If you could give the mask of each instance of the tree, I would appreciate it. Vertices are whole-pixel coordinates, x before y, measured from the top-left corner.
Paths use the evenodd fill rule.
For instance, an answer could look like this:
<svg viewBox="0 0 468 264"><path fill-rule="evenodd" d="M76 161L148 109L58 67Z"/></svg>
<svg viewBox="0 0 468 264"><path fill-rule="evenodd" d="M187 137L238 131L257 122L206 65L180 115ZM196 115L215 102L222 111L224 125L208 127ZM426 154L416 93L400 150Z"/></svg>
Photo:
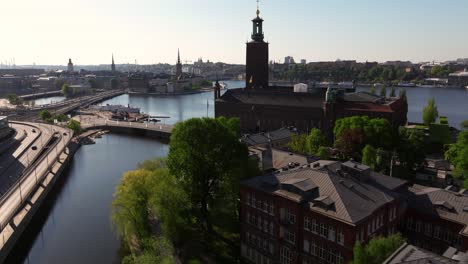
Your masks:
<svg viewBox="0 0 468 264"><path fill-rule="evenodd" d="M395 88L393 85L391 88L390 97L396 97L396 93Z"/></svg>
<svg viewBox="0 0 468 264"><path fill-rule="evenodd" d="M386 97L387 95L387 91L385 85L382 85L380 91L380 96L382 97Z"/></svg>
<svg viewBox="0 0 468 264"><path fill-rule="evenodd" d="M51 117L52 119L52 114L47 110L41 110L39 113L40 118L45 121L48 121Z"/></svg>
<svg viewBox="0 0 468 264"><path fill-rule="evenodd" d="M343 159L348 159L352 158L355 159L360 160L360 154L364 144L364 133L359 127L354 129L346 129L340 134L335 142L335 147L339 149L341 153Z"/></svg>
<svg viewBox="0 0 468 264"><path fill-rule="evenodd" d="M445 154L445 158L453 164L455 168L454 172L454 176L461 179L465 179L465 183L464 181L465 188L468 188L468 131L463 131L458 135L456 144L451 144L449 148Z"/></svg>
<svg viewBox="0 0 468 264"><path fill-rule="evenodd" d="M466 121L463 121L460 125L463 131L464 130L468 130L468 120L464 120Z"/></svg>
<svg viewBox="0 0 468 264"><path fill-rule="evenodd" d="M7 98L10 104L15 105L22 105L23 103L23 99L15 94L9 94L8 96L7 94Z"/></svg>
<svg viewBox="0 0 468 264"><path fill-rule="evenodd" d="M372 168L372 170L375 170L377 163L377 150L370 145L366 145L366 146L363 150L362 159L362 163Z"/></svg>
<svg viewBox="0 0 468 264"><path fill-rule="evenodd" d="M369 91L369 93L375 95L376 93L376 85L374 85L376 84L372 85Z"/></svg>
<svg viewBox="0 0 468 264"><path fill-rule="evenodd" d="M69 123L67 127L72 130L76 134L80 134L82 130L81 125L81 123L79 121L72 119L69 122Z"/></svg>
<svg viewBox="0 0 468 264"><path fill-rule="evenodd" d="M353 264L378 264L382 263L396 250L405 242L401 234L395 234L388 237L376 237L371 239L367 245L363 248L358 241L353 248Z"/></svg>
<svg viewBox="0 0 468 264"><path fill-rule="evenodd" d="M398 159L400 163L400 167L404 170L400 172L403 175L407 175L411 181L413 175L414 169L418 168L424 163L425 159L425 153L424 149L425 145L425 136L424 132L418 129L410 129L401 127L399 131L399 137L400 141L397 148Z"/></svg>
<svg viewBox="0 0 468 264"><path fill-rule="evenodd" d="M320 146L316 154L319 158L323 160L327 160L330 159L331 156L330 151L328 147Z"/></svg>
<svg viewBox="0 0 468 264"><path fill-rule="evenodd" d="M306 138L306 148L308 153L311 154L317 154L318 151L320 147L325 146L326 139L325 138L320 130L316 128L313 128L310 132L308 136Z"/></svg>
<svg viewBox="0 0 468 264"><path fill-rule="evenodd" d="M91 78L89 79L88 80L89 85L90 83L91 88L96 89L94 88L98 88L98 84L96 80L96 79Z"/></svg>
<svg viewBox="0 0 468 264"><path fill-rule="evenodd" d="M288 142L288 147L293 151L298 153L305 154L308 152L306 144L307 140L307 135L305 134L297 135L293 134L289 143Z"/></svg>
<svg viewBox="0 0 468 264"><path fill-rule="evenodd" d="M74 92L73 88L69 86L69 85L65 83L65 85L64 83L61 89L62 94L67 97L73 96Z"/></svg>
<svg viewBox="0 0 468 264"><path fill-rule="evenodd" d="M63 85L65 84L65 80L60 79L56 79L54 82L54 85L55 89L59 90L62 89Z"/></svg>
<svg viewBox="0 0 468 264"><path fill-rule="evenodd" d="M224 183L237 182L243 177L248 176L249 161L247 147L239 141L237 137L217 119L207 118L194 118L177 124L172 131L170 146L167 162L170 173L174 175L185 191L189 196L198 224L202 227L202 231L212 232L211 212L215 207L215 197L223 195L237 198L238 194L220 193Z"/></svg>
<svg viewBox="0 0 468 264"><path fill-rule="evenodd" d="M402 88L404 89L400 89L399 93L399 97L404 100L407 101L407 98L406 89Z"/></svg>
<svg viewBox="0 0 468 264"><path fill-rule="evenodd" d="M439 115L437 107L435 103L435 99L433 98L432 98L428 100L428 102L427 106L423 109L423 121L425 125L428 125L435 122L437 119Z"/></svg>

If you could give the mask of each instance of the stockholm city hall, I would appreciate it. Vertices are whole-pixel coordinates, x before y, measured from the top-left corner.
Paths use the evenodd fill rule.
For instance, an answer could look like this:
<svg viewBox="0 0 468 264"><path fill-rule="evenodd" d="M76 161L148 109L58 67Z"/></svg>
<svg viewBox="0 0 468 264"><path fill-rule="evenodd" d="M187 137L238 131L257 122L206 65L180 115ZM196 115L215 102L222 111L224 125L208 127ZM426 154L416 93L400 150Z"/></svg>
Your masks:
<svg viewBox="0 0 468 264"><path fill-rule="evenodd" d="M214 93L215 105L215 116L235 117L239 118L242 132L247 133L266 132L275 130L283 127L294 126L301 132L307 133L313 128L320 128L326 135L331 135L336 120L348 116L364 115L374 118L387 118L395 127L406 124L407 107L406 102L399 98L386 98L360 92L347 93L340 90L315 88L305 92L294 92L293 86L280 86L269 83L269 43L264 41L263 20L260 16L260 11L257 6L256 16L252 21L252 31L251 40L246 45L246 69L245 88L229 89L221 96L220 86L216 85Z"/></svg>

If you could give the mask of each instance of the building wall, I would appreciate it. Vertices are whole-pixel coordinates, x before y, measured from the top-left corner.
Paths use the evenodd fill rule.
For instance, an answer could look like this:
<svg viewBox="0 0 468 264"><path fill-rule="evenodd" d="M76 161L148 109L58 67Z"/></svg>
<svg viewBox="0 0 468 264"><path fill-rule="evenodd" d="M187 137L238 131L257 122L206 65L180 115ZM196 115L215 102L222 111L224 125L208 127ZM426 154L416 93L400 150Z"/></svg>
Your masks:
<svg viewBox="0 0 468 264"><path fill-rule="evenodd" d="M358 240L364 245L373 237L395 233L402 214L399 201L390 203L375 211L373 215L355 225L306 209L303 205L277 195L268 194L245 186L241 186L241 213L240 217L241 227L241 251L242 257L252 263L284 263L286 251L291 263L348 263L352 261L354 244Z"/></svg>
<svg viewBox="0 0 468 264"><path fill-rule="evenodd" d="M301 131L308 131L313 128L321 128L322 114L322 109L320 108L289 107L269 105L256 105L240 103L222 102L217 101L215 109L215 116L236 117L240 118L241 130L250 132L271 131L288 126L294 126Z"/></svg>
<svg viewBox="0 0 468 264"><path fill-rule="evenodd" d="M440 218L435 218L431 216L419 214L416 212L409 210L406 215L405 220L402 222L401 229L409 240L412 243L419 247L429 250L438 254L443 254L446 249L451 246L463 251L468 251L468 237L460 234L460 233L466 226Z"/></svg>

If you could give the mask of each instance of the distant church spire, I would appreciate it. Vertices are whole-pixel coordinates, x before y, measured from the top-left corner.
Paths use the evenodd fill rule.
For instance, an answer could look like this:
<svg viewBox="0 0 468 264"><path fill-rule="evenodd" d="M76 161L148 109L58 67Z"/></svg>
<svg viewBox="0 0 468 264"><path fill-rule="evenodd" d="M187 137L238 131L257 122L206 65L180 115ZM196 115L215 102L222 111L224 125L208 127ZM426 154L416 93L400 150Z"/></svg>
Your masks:
<svg viewBox="0 0 468 264"><path fill-rule="evenodd" d="M182 66L180 58L180 51L178 48L178 57L176 67L176 73L175 75L176 79L179 78L181 78L182 74Z"/></svg>
<svg viewBox="0 0 468 264"><path fill-rule="evenodd" d="M112 59L111 70L113 73L117 70L116 69L114 61L114 57L112 53Z"/></svg>

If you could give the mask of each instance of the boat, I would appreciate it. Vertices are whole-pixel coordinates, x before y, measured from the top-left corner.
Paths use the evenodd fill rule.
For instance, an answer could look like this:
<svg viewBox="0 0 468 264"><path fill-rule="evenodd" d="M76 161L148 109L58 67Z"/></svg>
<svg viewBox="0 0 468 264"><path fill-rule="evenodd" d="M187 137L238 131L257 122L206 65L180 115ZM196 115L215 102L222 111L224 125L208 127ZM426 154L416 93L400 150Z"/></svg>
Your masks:
<svg viewBox="0 0 468 264"><path fill-rule="evenodd" d="M468 90L468 86L464 86L466 87L464 88Z"/></svg>
<svg viewBox="0 0 468 264"><path fill-rule="evenodd" d="M416 84L412 83L410 83L400 82L399 84L398 82L398 87L416 87Z"/></svg>

